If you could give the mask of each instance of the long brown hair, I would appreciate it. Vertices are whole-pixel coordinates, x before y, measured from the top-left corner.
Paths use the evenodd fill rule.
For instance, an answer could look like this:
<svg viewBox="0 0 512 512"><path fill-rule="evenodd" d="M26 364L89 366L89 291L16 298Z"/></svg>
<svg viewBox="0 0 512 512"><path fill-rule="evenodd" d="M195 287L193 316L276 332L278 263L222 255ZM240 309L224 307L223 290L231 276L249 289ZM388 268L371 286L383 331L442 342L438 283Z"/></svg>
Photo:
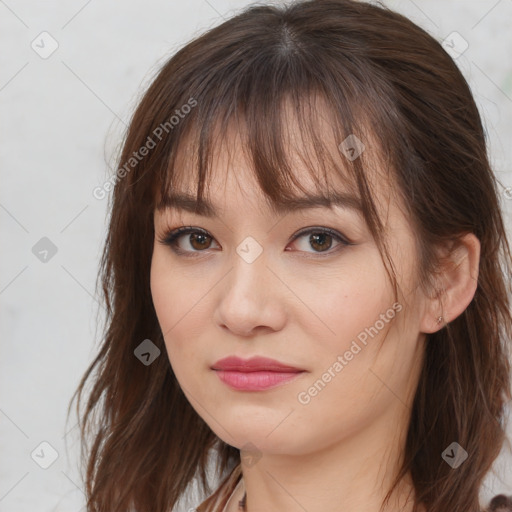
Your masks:
<svg viewBox="0 0 512 512"><path fill-rule="evenodd" d="M204 493L210 493L206 470L210 455L215 455L217 478L241 460L239 450L221 441L188 403L171 369L150 293L150 265L154 240L153 213L160 197L177 184L176 155L186 137L196 143L198 199L207 181L216 130L222 135L229 120L237 119L246 129L245 147L260 187L273 205L293 199L292 184L297 185L284 141L284 103L289 99L296 110L299 136L313 142L316 182L324 188L330 178L326 168L348 172L364 206L366 223L391 267L363 158L335 158L327 152L314 128L317 113L311 100L319 97L328 105L329 125L340 143L353 133L386 161L390 180L400 195L414 229L418 251L419 285L431 290L438 265L435 248L466 233L475 233L481 245L478 285L473 300L461 315L427 339L425 358L412 409L402 467L393 488L410 472L418 503L423 503L429 512L464 512L480 510L479 495L481 484L506 439L504 410L511 396L509 347L512 331L510 304L511 254L500 209L500 185L490 168L482 123L467 82L440 43L408 19L382 6L348 0L297 1L285 7L253 5L187 44L165 63L141 99L131 120L118 162L108 233L101 262L101 281L107 314L101 347L75 391L82 443L88 511L169 512L196 477ZM468 460L455 470L443 461L440 454L455 440L470 454ZM133 352L147 338L161 350L161 356L146 367ZM88 381L92 383L83 412L83 392Z"/></svg>

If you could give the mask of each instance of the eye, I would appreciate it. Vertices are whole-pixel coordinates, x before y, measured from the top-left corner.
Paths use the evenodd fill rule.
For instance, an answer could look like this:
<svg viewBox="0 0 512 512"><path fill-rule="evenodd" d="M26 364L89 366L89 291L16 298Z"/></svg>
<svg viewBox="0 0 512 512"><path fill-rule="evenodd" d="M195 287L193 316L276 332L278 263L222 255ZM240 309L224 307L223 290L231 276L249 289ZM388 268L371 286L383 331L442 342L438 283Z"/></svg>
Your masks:
<svg viewBox="0 0 512 512"><path fill-rule="evenodd" d="M322 257L332 255L347 246L353 244L349 239L334 229L319 227L314 227L312 228L306 228L302 230L293 237L292 242L304 238L302 245L303 249L299 252L304 252L310 254L316 254ZM333 238L338 243L335 249L331 250ZM312 252L308 251L308 248L314 248ZM287 252L290 249L286 248Z"/></svg>
<svg viewBox="0 0 512 512"><path fill-rule="evenodd" d="M207 231L190 226L185 226L172 230L168 230L162 237L158 239L160 243L169 246L178 254L189 256L195 253L205 252L205 250L211 248L211 243L214 239ZM302 230L292 238L292 243L304 237L303 248L298 251L309 252L307 248L313 248L313 253L325 253L330 254L336 252L344 246L353 245L348 239L333 229L320 227L313 227ZM333 239L341 246L334 250L330 250L333 244ZM179 243L183 237L184 243ZM284 250L289 251L288 247Z"/></svg>
<svg viewBox="0 0 512 512"><path fill-rule="evenodd" d="M167 231L159 241L161 243L169 246L178 254L186 254L196 252L202 252L209 247L213 238L204 230L190 226L184 226L176 229ZM184 248L179 244L181 237L186 241L185 245L189 245L193 249ZM187 237L184 235L190 235Z"/></svg>
<svg viewBox="0 0 512 512"><path fill-rule="evenodd" d="M306 249L311 248L314 249L313 253L327 253L326 256L339 251L343 246L354 245L347 238L333 229L320 227L314 227L302 230L292 238L292 243L304 237L304 242L302 242L303 250L305 252L310 252ZM333 244L333 238L338 244L338 249L330 250Z"/></svg>

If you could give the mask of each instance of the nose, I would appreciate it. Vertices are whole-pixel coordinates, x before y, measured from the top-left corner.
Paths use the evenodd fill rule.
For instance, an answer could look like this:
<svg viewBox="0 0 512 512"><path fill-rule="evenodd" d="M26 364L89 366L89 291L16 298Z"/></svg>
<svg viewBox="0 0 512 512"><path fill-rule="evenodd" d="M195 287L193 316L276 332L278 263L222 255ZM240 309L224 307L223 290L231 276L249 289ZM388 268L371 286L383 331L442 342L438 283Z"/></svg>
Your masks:
<svg viewBox="0 0 512 512"><path fill-rule="evenodd" d="M223 329L237 336L249 337L266 332L270 333L282 329L286 321L286 310L284 293L287 289L270 268L263 252L254 261L250 262L235 252L233 259L233 265L220 284L218 297L214 315L215 322Z"/></svg>

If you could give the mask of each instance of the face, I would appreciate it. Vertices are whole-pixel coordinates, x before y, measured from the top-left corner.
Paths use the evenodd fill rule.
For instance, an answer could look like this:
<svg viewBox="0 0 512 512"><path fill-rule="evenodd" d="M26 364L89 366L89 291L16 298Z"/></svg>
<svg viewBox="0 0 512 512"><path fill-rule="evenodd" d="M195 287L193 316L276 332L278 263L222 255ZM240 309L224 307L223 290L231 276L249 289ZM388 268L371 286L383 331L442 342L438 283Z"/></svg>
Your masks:
<svg viewBox="0 0 512 512"><path fill-rule="evenodd" d="M155 239L151 269L151 293L173 371L191 405L217 435L228 444L242 449L250 443L263 453L305 455L342 442L364 429L373 429L375 436L397 429L397 425L405 421L409 409L403 406L412 398L421 366L423 336L418 328L423 310L423 298L418 292L412 231L396 201L381 195L376 197L404 301L395 301L392 286L377 247L360 212L346 205L310 207L275 215L268 208L234 133L229 139L231 161L225 148L219 148L213 163L214 176L207 194L217 216L204 216L174 207L154 213ZM255 357L270 358L289 368L257 364L249 370L239 366L222 370L221 360L233 356L246 360ZM297 175L304 185L311 185L310 177L297 159ZM190 182L178 191L193 194L196 182ZM186 164L185 152L177 161L178 169ZM189 232L175 233L182 226L193 227ZM385 187L374 188L383 195Z"/></svg>

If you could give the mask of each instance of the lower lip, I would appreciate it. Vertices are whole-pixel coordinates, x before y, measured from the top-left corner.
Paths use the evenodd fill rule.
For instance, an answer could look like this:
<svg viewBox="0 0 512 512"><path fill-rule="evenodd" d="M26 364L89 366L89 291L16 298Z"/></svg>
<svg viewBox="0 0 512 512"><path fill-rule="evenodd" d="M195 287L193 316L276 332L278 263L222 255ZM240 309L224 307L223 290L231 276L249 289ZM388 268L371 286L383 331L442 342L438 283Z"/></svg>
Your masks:
<svg viewBox="0 0 512 512"><path fill-rule="evenodd" d="M257 391L269 389L291 381L304 372L283 372L265 371L245 372L235 371L215 370L221 381L236 390L251 391Z"/></svg>

